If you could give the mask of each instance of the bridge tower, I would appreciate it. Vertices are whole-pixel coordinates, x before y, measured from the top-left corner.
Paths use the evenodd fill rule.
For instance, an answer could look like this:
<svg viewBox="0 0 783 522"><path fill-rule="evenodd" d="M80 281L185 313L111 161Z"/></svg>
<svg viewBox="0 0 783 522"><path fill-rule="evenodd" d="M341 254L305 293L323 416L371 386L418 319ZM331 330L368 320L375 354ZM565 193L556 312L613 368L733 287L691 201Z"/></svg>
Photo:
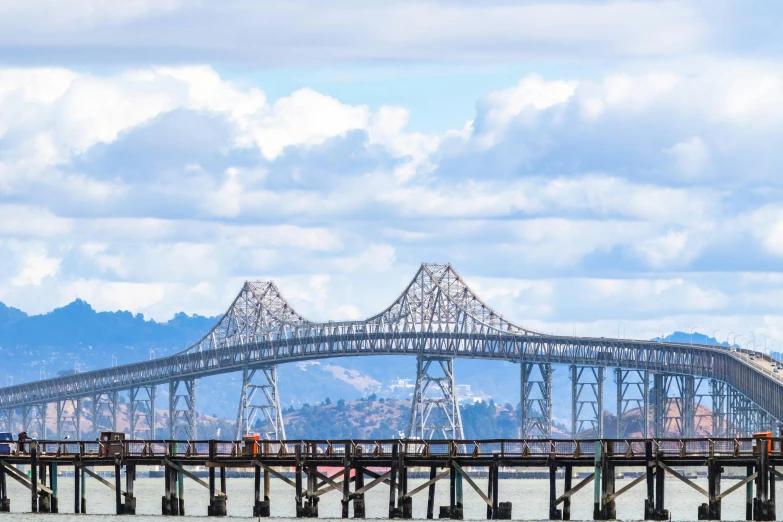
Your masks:
<svg viewBox="0 0 783 522"><path fill-rule="evenodd" d="M183 379L169 381L169 438L172 440L194 440L197 435L196 422L197 418L195 408L195 398L196 386L195 379Z"/></svg>
<svg viewBox="0 0 783 522"><path fill-rule="evenodd" d="M572 436L577 439L586 430L592 430L592 437L602 438L604 429L603 413L604 367L591 367L570 365L570 376L572 384Z"/></svg>
<svg viewBox="0 0 783 522"><path fill-rule="evenodd" d="M157 392L157 386L153 385L152 386L132 387L129 392L129 421L130 425L129 430L131 438L148 439L156 439L155 422L155 407Z"/></svg>
<svg viewBox="0 0 783 522"><path fill-rule="evenodd" d="M411 408L407 437L417 439L464 439L464 435L454 377L454 365L453 358L431 357L420 354L417 359L417 375Z"/></svg>
<svg viewBox="0 0 783 522"><path fill-rule="evenodd" d="M649 410L649 397L650 383L649 372L644 370L627 370L620 368L615 368L615 380L617 387L617 437L622 438L626 436L626 431L630 422L628 415L632 410L636 410L640 413L639 424L639 430L643 437L650 437Z"/></svg>
<svg viewBox="0 0 783 522"><path fill-rule="evenodd" d="M551 364L528 363L523 361L520 365L520 438L524 439L533 438L551 438L552 428L552 377L553 369Z"/></svg>
<svg viewBox="0 0 783 522"><path fill-rule="evenodd" d="M277 383L277 366L254 368L250 368L246 366L243 370L243 378L237 417L237 426L236 439L240 440L242 436L246 435L251 432L259 411L262 412L264 421L263 428L265 438L272 440L285 440L286 436L279 398Z"/></svg>

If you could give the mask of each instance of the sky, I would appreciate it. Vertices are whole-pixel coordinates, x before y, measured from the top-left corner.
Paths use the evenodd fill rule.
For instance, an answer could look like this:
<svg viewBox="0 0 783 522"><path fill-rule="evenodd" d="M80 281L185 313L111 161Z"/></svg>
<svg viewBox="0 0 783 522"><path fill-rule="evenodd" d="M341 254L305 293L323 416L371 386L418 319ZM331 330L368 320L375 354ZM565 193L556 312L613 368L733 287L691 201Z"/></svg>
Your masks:
<svg viewBox="0 0 783 522"><path fill-rule="evenodd" d="M378 312L396 298L422 262L449 262L500 314L544 332L649 338L671 331L699 330L722 340L734 333L760 344L783 341L783 38L778 28L783 4L771 1L668 1L338 0L203 1L199 0L8 0L0 4L0 300L30 313L46 312L80 297L99 310L126 309L162 321L179 311L210 315L223 313L245 280L273 280L300 313L314 320L356 319Z"/></svg>

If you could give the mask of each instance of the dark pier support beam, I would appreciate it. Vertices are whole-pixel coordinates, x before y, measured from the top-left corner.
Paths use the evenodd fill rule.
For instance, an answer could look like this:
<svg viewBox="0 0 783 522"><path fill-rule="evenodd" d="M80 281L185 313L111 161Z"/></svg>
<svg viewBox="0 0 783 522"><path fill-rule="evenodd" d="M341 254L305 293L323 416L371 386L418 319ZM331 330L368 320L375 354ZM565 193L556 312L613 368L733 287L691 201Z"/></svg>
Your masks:
<svg viewBox="0 0 783 522"><path fill-rule="evenodd" d="M665 508L665 471L662 466L658 465L657 464L655 472L655 492L656 496L655 501L655 510L656 520L669 520L669 512Z"/></svg>
<svg viewBox="0 0 783 522"><path fill-rule="evenodd" d="M80 479L80 494L81 498L80 513L83 514L87 514L86 484L86 480L87 476L84 465L79 467Z"/></svg>
<svg viewBox="0 0 783 522"><path fill-rule="evenodd" d="M721 474L723 470L721 465L711 458L707 463L708 479L708 493L709 495L708 502L701 505L698 510L698 520L721 520Z"/></svg>
<svg viewBox="0 0 783 522"><path fill-rule="evenodd" d="M563 512L557 508L556 499L557 501L557 484L556 480L557 476L557 466L550 457L549 470L549 520L563 520ZM568 488L566 490L567 493Z"/></svg>
<svg viewBox="0 0 783 522"><path fill-rule="evenodd" d="M302 472L302 449L300 444L297 444L295 448L295 513L297 518L301 518L303 515L303 509Z"/></svg>
<svg viewBox="0 0 783 522"><path fill-rule="evenodd" d="M81 514L81 477L80 468L76 462L74 465L74 514Z"/></svg>
<svg viewBox="0 0 783 522"><path fill-rule="evenodd" d="M37 513L39 508L38 487L38 443L34 441L29 442L30 451L31 473L31 510L33 513Z"/></svg>
<svg viewBox="0 0 783 522"><path fill-rule="evenodd" d="M263 476L264 481L263 486L264 490L262 492L262 468L257 465L254 468L254 491L255 499L253 511L253 517L269 517L270 515L269 502L266 495L267 479L267 471L263 470L264 475Z"/></svg>
<svg viewBox="0 0 783 522"><path fill-rule="evenodd" d="M59 513L58 474L58 463L50 463L49 466L49 481L50 489L52 489L52 492L50 500L50 513Z"/></svg>
<svg viewBox="0 0 783 522"><path fill-rule="evenodd" d="M395 443L392 447L390 477L389 507L388 514L388 518L392 519L398 516L396 504L397 488L397 477L399 464L398 460L399 456L398 454L399 446Z"/></svg>
<svg viewBox="0 0 783 522"><path fill-rule="evenodd" d="M5 468L0 465L0 512L10 512L10 500L8 496L7 482Z"/></svg>
<svg viewBox="0 0 783 522"><path fill-rule="evenodd" d="M569 464L565 466L564 473L564 493L568 493L572 488L573 470L573 466ZM570 496L563 501L562 515L562 520L570 520L571 510L571 500Z"/></svg>
<svg viewBox="0 0 783 522"><path fill-rule="evenodd" d="M48 492L41 490L39 493L39 513L51 513L51 496ZM39 482L45 486L47 482L47 474L48 466L45 464L39 464Z"/></svg>
<svg viewBox="0 0 783 522"><path fill-rule="evenodd" d="M749 481L746 485L746 520L753 520L753 482ZM754 472L754 466L747 466L746 473L747 477L751 477Z"/></svg>
<svg viewBox="0 0 783 522"><path fill-rule="evenodd" d="M769 453L769 447L771 443L766 439L760 439L756 441L759 447L759 452L756 481L757 487L753 510L754 520L763 521L775 520L776 509L774 500L770 498L769 482L770 478Z"/></svg>
<svg viewBox="0 0 783 522"><path fill-rule="evenodd" d="M136 498L134 492L134 488L136 476L136 464L128 464L125 471L126 487L125 499L123 507L123 514L134 515L136 514ZM117 486L119 490L119 481Z"/></svg>
<svg viewBox="0 0 783 522"><path fill-rule="evenodd" d="M365 508L364 493L352 493L353 505L353 518L364 519L365 517ZM355 491L361 491L364 487L364 471L363 467L354 465L355 485Z"/></svg>
<svg viewBox="0 0 783 522"><path fill-rule="evenodd" d="M404 519L409 519L413 518L412 511L412 497L407 497L408 489L408 470L404 454L402 451L399 456L399 483L397 503L398 507L398 516ZM461 483L457 485L461 488Z"/></svg>
<svg viewBox="0 0 783 522"><path fill-rule="evenodd" d="M428 488L428 492L427 511L426 518L430 520L434 518L435 491L435 482L433 482L437 474L437 470L436 466L430 466L430 479L431 483Z"/></svg>
<svg viewBox="0 0 783 522"><path fill-rule="evenodd" d="M177 487L178 511L178 516L185 516L184 495L184 473L175 470L175 474Z"/></svg>
<svg viewBox="0 0 783 522"><path fill-rule="evenodd" d="M655 463L653 459L652 446L652 441L646 441L645 444L646 493L644 508L644 520L656 520L655 511L655 478L654 474L655 470Z"/></svg>
<svg viewBox="0 0 783 522"><path fill-rule="evenodd" d="M488 480L487 489L487 498L493 498L493 488L494 484L493 477L493 467L490 465L487 469L487 476ZM487 520L492 520L492 506L488 503L486 512Z"/></svg>
<svg viewBox="0 0 783 522"><path fill-rule="evenodd" d="M495 454L493 457L493 462L492 467L493 471L492 478L493 483L492 496L492 519L495 520L499 519L499 455Z"/></svg>
<svg viewBox="0 0 783 522"><path fill-rule="evenodd" d="M351 452L351 444L347 442L344 446L344 456L343 479L343 497L341 501L341 518L349 518L350 497Z"/></svg>
<svg viewBox="0 0 783 522"><path fill-rule="evenodd" d="M118 516L124 513L124 508L122 500L121 475L121 465L117 462L114 469L115 487L115 511Z"/></svg>

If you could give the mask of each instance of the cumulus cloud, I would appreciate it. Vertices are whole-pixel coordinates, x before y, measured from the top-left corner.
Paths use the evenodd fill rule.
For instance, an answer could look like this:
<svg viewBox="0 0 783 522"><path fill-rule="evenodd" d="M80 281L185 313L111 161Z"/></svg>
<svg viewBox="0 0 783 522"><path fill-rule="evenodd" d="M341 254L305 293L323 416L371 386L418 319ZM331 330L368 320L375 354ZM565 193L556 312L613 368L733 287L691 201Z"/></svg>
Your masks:
<svg viewBox="0 0 783 522"><path fill-rule="evenodd" d="M273 279L296 308L312 319L361 318L378 312L398 295L421 261L451 261L489 302L506 315L546 330L575 319L583 329L633 315L640 323L662 315L741 317L731 306L758 313L753 297L770 304L780 285L751 284L746 288L704 274L724 270L745 274L771 268L781 255L780 154L770 145L781 136L780 121L760 116L781 104L775 86L782 68L727 63L687 75L676 71L612 74L602 78L554 79L528 74L512 85L486 93L477 100L475 117L452 130L417 132L408 107L352 103L304 87L271 100L261 87L229 80L207 66L137 68L103 76L64 69L0 69L0 268L0 298L30 311L44 311L80 295L99 308L128 308L165 319L178 310L216 315L227 305L246 279ZM728 109L724 105L738 87L721 79L739 71L744 75L739 84L763 84Z"/></svg>

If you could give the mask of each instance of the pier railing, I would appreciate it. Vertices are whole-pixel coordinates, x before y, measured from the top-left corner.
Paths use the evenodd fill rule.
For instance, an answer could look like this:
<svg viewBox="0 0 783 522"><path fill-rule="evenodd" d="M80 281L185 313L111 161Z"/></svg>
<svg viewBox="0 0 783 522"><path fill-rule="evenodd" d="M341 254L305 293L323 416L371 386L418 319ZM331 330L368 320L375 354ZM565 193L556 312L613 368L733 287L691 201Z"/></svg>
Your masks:
<svg viewBox="0 0 783 522"><path fill-rule="evenodd" d="M352 456L374 457L390 456L396 446L398 455L409 457L441 457L519 459L551 456L580 458L594 456L597 442L602 444L603 450L608 456L623 457L639 456L645 454L645 442L652 441L653 456L688 457L729 457L752 456L758 452L758 439L749 438L651 439L627 439L541 439L519 440L504 439L490 440L330 440L251 440L235 441L213 440L122 440L100 441L37 441L39 457L78 456L85 459L113 456L132 457L167 457L180 459L229 458L259 457L264 458L293 457L298 447L302 455L311 460L330 459L349 451ZM0 442L0 457L27 455L31 441ZM783 455L783 438L763 439L769 444L769 455Z"/></svg>

